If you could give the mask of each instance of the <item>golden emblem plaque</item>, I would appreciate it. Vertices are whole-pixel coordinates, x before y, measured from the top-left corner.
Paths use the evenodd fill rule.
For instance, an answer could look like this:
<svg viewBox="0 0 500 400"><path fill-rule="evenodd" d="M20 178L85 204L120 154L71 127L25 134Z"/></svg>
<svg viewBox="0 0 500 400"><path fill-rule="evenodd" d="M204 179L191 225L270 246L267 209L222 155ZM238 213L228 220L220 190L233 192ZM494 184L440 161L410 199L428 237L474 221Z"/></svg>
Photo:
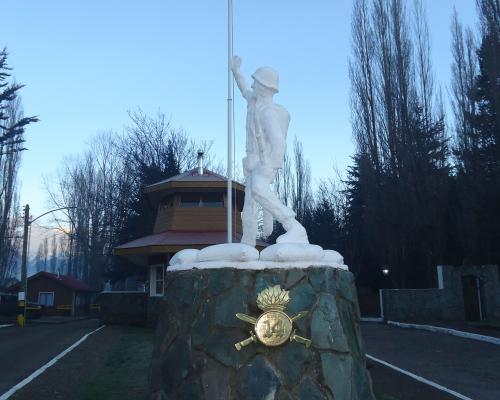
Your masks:
<svg viewBox="0 0 500 400"><path fill-rule="evenodd" d="M264 312L257 318L241 313L236 314L236 318L254 325L254 330L250 332L250 338L235 344L236 349L240 350L245 346L258 341L267 346L273 347L281 345L287 341L295 341L308 347L312 344L310 340L296 334L293 328L293 322L307 315L308 311L302 311L292 317L289 316L283 311L290 300L289 292L277 285L265 289L258 294L257 299L257 306Z"/></svg>

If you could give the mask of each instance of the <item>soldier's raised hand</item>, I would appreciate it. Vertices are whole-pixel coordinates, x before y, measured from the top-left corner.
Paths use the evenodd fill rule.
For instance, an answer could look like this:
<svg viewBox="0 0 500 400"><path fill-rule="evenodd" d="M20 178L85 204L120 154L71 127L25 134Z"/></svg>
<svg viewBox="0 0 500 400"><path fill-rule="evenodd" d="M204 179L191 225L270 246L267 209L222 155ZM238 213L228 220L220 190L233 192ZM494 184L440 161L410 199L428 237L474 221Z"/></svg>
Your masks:
<svg viewBox="0 0 500 400"><path fill-rule="evenodd" d="M242 61L241 57L240 57L236 55L232 57L231 64L231 70L234 72L239 71L240 67L241 67Z"/></svg>

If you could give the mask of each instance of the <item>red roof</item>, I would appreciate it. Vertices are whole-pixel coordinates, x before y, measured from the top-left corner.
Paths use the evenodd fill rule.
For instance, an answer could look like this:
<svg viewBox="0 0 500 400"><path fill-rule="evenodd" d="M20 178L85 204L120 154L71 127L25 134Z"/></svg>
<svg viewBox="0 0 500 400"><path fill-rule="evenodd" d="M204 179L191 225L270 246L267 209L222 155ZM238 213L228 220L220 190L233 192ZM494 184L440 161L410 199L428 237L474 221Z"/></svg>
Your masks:
<svg viewBox="0 0 500 400"><path fill-rule="evenodd" d="M199 174L197 168L195 168L164 180L155 183L146 187L150 188L170 182L204 182L202 181L211 182L227 182L227 178L221 175L207 169L204 169L203 174Z"/></svg>
<svg viewBox="0 0 500 400"><path fill-rule="evenodd" d="M188 247L191 245L210 245L226 243L227 239L227 231L167 231L160 233L146 236L118 246L114 249L124 249L137 248L151 246L177 246L182 245ZM235 232L234 237L235 241L239 242L241 239L241 234ZM261 240L257 240L257 245L265 247L269 245Z"/></svg>
<svg viewBox="0 0 500 400"><path fill-rule="evenodd" d="M30 280L39 277L45 277L52 280L57 282L66 287L74 291L79 292L97 292L97 290L93 289L83 282L72 277L68 276L55 274L44 271L41 271L27 278ZM20 285L18 282L17 284L10 288L10 289Z"/></svg>

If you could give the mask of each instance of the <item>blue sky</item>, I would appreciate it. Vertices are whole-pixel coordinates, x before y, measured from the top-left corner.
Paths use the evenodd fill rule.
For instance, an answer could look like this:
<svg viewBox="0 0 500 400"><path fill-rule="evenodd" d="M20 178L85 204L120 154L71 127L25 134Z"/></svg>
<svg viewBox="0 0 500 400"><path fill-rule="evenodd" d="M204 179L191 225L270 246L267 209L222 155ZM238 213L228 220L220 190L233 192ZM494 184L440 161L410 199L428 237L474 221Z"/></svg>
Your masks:
<svg viewBox="0 0 500 400"><path fill-rule="evenodd" d="M227 4L225 0L198 1L108 0L63 1L51 0L2 0L1 10L4 17L0 26L0 46L7 46L15 78L27 86L21 92L26 115L38 115L41 121L28 127L26 138L29 151L24 152L20 175L22 204L29 203L35 217L48 209L42 176L54 177L64 157L81 153L92 136L107 130L121 131L128 121L127 110L140 107L149 114L161 110L170 116L174 126L183 128L196 140L213 141L213 151L224 161L226 156L227 38ZM270 65L279 71L281 89L275 100L290 111L292 119L289 132L289 142L295 136L303 142L305 155L310 160L314 182L331 176L334 163L343 171L348 164L354 148L350 128L348 61L350 50L350 17L352 4L350 0L297 1L271 0L234 0L234 51L243 57L243 71L247 77L260 65ZM465 24L475 25L475 0L423 0L428 14L436 79L447 91L450 73L450 22L454 5ZM241 159L244 151L244 130L245 104L237 92L235 97L236 159Z"/></svg>

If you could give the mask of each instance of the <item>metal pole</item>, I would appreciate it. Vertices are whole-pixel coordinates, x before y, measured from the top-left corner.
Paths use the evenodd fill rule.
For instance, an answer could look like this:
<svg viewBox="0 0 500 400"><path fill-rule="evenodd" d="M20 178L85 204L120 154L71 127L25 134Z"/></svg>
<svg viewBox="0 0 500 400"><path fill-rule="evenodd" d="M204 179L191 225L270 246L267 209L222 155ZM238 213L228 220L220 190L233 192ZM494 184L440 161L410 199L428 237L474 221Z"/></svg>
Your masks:
<svg viewBox="0 0 500 400"><path fill-rule="evenodd" d="M23 245L22 253L21 272L21 291L24 292L24 306L23 310L24 324L26 320L26 308L28 299L27 290L27 253L28 243L29 227L30 223L29 218L29 205L27 204L24 210L24 222Z"/></svg>
<svg viewBox="0 0 500 400"><path fill-rule="evenodd" d="M476 283L476 288L478 296L477 296L479 308L479 313L480 321L484 320L483 316L482 301L481 294L480 281L478 277L477 276L475 277Z"/></svg>
<svg viewBox="0 0 500 400"><path fill-rule="evenodd" d="M29 231L30 226L33 222L46 215L53 212L65 209L72 209L77 207L62 207L57 209L51 210L41 215L30 221L30 217L29 212L30 209L28 203L24 210L24 222L23 245L21 265L21 291L24 292L24 296L23 319L24 319L23 326L26 322L26 311L28 298L27 289L28 291L27 270L27 261L28 245L29 237L30 229Z"/></svg>
<svg viewBox="0 0 500 400"><path fill-rule="evenodd" d="M232 244L232 214L233 210L232 203L232 185L233 173L232 169L233 161L233 155L232 153L233 143L233 79L230 66L233 55L232 53L233 41L232 21L233 17L232 12L232 0L228 0L228 96L227 100L228 100L227 126L228 128L227 133L228 141L227 164L227 176L228 180L227 185L227 242Z"/></svg>

